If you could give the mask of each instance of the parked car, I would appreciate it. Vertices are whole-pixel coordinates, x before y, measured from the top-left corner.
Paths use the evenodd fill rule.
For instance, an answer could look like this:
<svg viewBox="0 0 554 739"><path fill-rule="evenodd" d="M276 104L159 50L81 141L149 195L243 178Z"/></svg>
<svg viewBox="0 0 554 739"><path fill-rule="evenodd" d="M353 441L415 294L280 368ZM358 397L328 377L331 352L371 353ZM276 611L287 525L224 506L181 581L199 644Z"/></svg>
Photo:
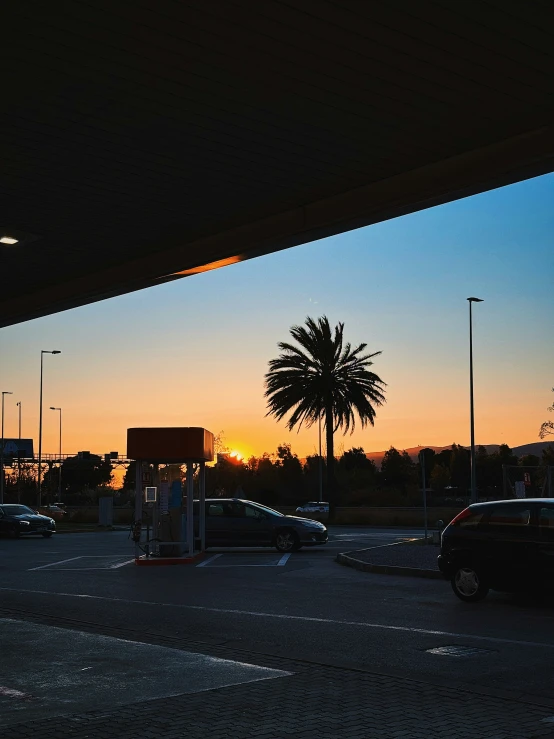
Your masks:
<svg viewBox="0 0 554 739"><path fill-rule="evenodd" d="M471 505L456 516L442 532L441 549L438 559L439 568L446 578L450 579L453 591L462 601L475 602L485 597L490 589L511 592L523 590L540 590L554 588L554 499L533 499L501 500Z"/></svg>
<svg viewBox="0 0 554 739"><path fill-rule="evenodd" d="M312 501L305 504L296 508L296 513L300 515L307 514L311 514L317 517L328 516L329 512L329 504L325 502Z"/></svg>
<svg viewBox="0 0 554 739"><path fill-rule="evenodd" d="M234 498L226 499L214 498L206 500L206 546L236 546L240 547L257 546L273 546L280 552L286 553L296 551L303 546L323 545L327 543L328 535L326 527L318 521L286 515L255 502ZM195 520L199 513L199 501L194 501Z"/></svg>
<svg viewBox="0 0 554 739"><path fill-rule="evenodd" d="M0 507L0 533L17 538L23 535L38 534L46 538L50 538L56 529L55 521L50 517L38 514L37 512L26 506L18 504L2 504Z"/></svg>
<svg viewBox="0 0 554 739"><path fill-rule="evenodd" d="M59 505L54 504L52 505L44 506L38 509L38 513L55 519L56 520L61 520L67 515L67 511Z"/></svg>

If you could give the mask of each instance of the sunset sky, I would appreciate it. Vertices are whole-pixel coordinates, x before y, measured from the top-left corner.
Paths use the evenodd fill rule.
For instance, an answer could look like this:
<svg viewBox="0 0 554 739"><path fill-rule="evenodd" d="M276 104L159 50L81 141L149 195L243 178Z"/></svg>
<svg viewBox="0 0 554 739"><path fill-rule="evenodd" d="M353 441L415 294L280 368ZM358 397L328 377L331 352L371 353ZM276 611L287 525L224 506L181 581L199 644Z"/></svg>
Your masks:
<svg viewBox="0 0 554 739"><path fill-rule="evenodd" d="M517 445L537 441L540 423L550 417L546 409L554 400L554 344L551 337L554 312L554 175L549 175L422 212L139 292L0 330L0 389L15 393L6 397L5 436L17 436L17 400L23 403L23 437L34 437L37 450L40 349L60 349L62 355L45 357L44 394L44 452L57 452L58 416L48 406L63 407L64 454L86 449L99 453L115 450L125 454L126 429L131 426L203 426L217 433L223 429L227 445L245 455L270 452L286 440L301 457L316 451L317 429L288 433L284 424L265 417L263 382L268 360L277 354L277 341L288 339L288 328L311 314L345 322L345 336L353 343L365 341L370 351L382 351L373 368L387 384L387 404L378 411L375 427L336 437L337 451L361 445L366 451L469 442L468 353L468 295L486 300L474 307L476 443Z"/></svg>

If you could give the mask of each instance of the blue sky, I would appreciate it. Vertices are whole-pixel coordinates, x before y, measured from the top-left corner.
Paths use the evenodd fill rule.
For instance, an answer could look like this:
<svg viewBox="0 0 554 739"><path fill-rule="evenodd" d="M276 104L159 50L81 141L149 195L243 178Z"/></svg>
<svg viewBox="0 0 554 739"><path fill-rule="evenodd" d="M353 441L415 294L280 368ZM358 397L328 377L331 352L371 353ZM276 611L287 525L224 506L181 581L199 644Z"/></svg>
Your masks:
<svg viewBox="0 0 554 739"><path fill-rule="evenodd" d="M202 425L216 432L224 429L228 444L246 454L273 451L278 443L288 440L301 457L315 449L314 430L288 433L284 425L264 417L263 376L278 341L287 339L290 325L326 313L332 322L343 321L348 340L367 342L371 351L383 350L373 369L388 383L387 404L379 411L375 427L337 440L337 446L361 445L368 451L425 444L468 443L468 295L486 299L474 308L476 442L520 444L535 441L552 399L554 356L551 325L554 314L554 175L549 175L417 213L126 296L1 330L0 335L0 388L15 392L6 402L6 436L16 432L15 401L23 400L25 435L37 437L39 349L62 349L60 357L46 357L45 406L64 406L65 450L125 451L125 431L133 425ZM57 422L54 412L45 412L45 446L55 449Z"/></svg>

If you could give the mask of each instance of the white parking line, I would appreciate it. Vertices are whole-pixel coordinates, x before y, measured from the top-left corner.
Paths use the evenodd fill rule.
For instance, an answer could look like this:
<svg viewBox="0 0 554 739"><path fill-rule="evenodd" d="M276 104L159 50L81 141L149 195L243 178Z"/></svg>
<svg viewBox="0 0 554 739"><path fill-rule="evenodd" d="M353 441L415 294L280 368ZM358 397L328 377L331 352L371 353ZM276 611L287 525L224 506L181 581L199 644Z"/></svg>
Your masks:
<svg viewBox="0 0 554 739"><path fill-rule="evenodd" d="M519 646L554 650L554 643L537 642L465 633L438 630L371 622L355 621L264 612L231 609L163 602L135 600L94 595L4 587L0 587L0 591L95 600L119 603L126 605L139 605L159 608L161 607L229 615L245 616L273 620L282 620L321 624L342 627L348 626L359 628L382 631L403 632L408 634L437 636Z"/></svg>
<svg viewBox="0 0 554 739"><path fill-rule="evenodd" d="M290 557L292 555L289 553L285 554L280 558L280 559L277 564L277 566L284 566Z"/></svg>
<svg viewBox="0 0 554 739"><path fill-rule="evenodd" d="M211 557L198 564L196 567L204 567L209 564L209 563L222 556L222 554L216 554Z"/></svg>
<svg viewBox="0 0 554 739"><path fill-rule="evenodd" d="M135 562L135 558L131 559L130 559L118 564L114 565L113 565L108 569L116 569L124 566L128 564L133 563Z"/></svg>
<svg viewBox="0 0 554 739"><path fill-rule="evenodd" d="M78 557L74 557L58 561L48 564L32 568L31 568L27 571L32 571L39 570L52 567L56 565L66 563L68 562L77 560L82 558L82 556L76 556Z"/></svg>

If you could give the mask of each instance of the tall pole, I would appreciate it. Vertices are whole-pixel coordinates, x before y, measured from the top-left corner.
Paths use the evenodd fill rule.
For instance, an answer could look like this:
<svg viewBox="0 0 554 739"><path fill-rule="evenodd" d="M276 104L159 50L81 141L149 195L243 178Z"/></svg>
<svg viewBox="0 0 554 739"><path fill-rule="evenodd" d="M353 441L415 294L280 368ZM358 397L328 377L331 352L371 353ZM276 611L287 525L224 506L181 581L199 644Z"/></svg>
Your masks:
<svg viewBox="0 0 554 739"><path fill-rule="evenodd" d="M40 384L39 413L39 440L38 463L38 507L41 507L41 491L42 483L41 479L42 463L42 428L43 406L43 358L44 354L59 354L62 352L58 350L41 350Z"/></svg>
<svg viewBox="0 0 554 739"><path fill-rule="evenodd" d="M428 534L428 526L427 503L426 473L425 468L425 459L424 450L422 449L419 454L422 477L423 502L424 514L425 540L427 544Z"/></svg>
<svg viewBox="0 0 554 739"><path fill-rule="evenodd" d="M5 395L14 393L8 391L2 391L1 396L1 435L0 458L0 504L3 503L4 495L4 407Z"/></svg>
<svg viewBox="0 0 554 739"><path fill-rule="evenodd" d="M471 477L471 503L477 503L476 467L475 444L474 419L474 400L473 377L473 352L472 329L472 302L483 302L483 300L475 297L471 297L467 299L469 302L469 335L470 373L470 437Z"/></svg>
<svg viewBox="0 0 554 739"><path fill-rule="evenodd" d="M21 501L21 447L18 450L18 474L17 497L17 502L20 503ZM20 441L22 437L22 404L20 400L17 404L18 408L18 437Z"/></svg>
<svg viewBox="0 0 554 739"><path fill-rule="evenodd" d="M320 414L318 419L319 431L319 495L318 500L320 503L323 499L323 476L322 453L322 443L321 420L321 416Z"/></svg>
<svg viewBox="0 0 554 739"><path fill-rule="evenodd" d="M59 469L58 492L58 503L61 499L62 475L62 407L50 407L50 409L55 411L59 411Z"/></svg>

